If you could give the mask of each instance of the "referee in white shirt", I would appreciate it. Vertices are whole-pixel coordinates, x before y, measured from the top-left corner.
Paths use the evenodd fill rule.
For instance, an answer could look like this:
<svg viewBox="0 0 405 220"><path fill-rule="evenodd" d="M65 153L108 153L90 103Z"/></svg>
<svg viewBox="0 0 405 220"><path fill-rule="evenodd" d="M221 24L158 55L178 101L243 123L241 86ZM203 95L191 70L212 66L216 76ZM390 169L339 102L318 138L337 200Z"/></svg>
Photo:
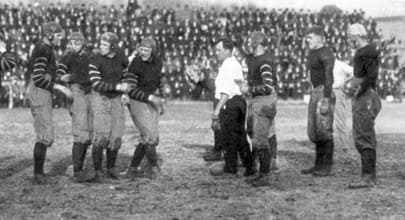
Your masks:
<svg viewBox="0 0 405 220"><path fill-rule="evenodd" d="M242 67L235 57L232 56L233 45L232 41L225 39L220 39L217 43L215 47L217 58L221 64L215 83L215 98L219 100L217 105L212 114L212 127L214 131L219 129L221 136L224 149L224 159L225 163L224 167L219 170L211 170L211 175L219 175L227 173L236 174L237 170L238 153L246 169L244 174L249 175L252 171L253 159L247 139L245 127L246 103L238 86L235 82L235 80L243 80Z"/></svg>
<svg viewBox="0 0 405 220"><path fill-rule="evenodd" d="M348 148L348 141L347 126L346 122L348 110L347 109L347 103L348 105L347 99L343 92L343 88L345 81L349 78L353 76L353 67L337 59L336 58L333 71L334 79L333 88L336 99L335 107L334 112L334 141L335 145L342 147L343 152L347 152Z"/></svg>

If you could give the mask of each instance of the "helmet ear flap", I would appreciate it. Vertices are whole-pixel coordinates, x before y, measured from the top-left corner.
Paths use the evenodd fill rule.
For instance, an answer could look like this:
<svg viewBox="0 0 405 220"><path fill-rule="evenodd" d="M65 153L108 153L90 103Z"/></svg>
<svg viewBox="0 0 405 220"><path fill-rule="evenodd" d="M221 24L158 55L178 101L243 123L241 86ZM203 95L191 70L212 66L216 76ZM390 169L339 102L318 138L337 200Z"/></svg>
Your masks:
<svg viewBox="0 0 405 220"><path fill-rule="evenodd" d="M113 50L117 49L118 47L118 43L119 39L117 35L115 33L111 32L106 32L101 35L101 40L106 41L110 43L110 49Z"/></svg>
<svg viewBox="0 0 405 220"><path fill-rule="evenodd" d="M74 32L70 35L69 40L70 41L78 41L84 43L85 41L85 39L82 33L80 32Z"/></svg>
<svg viewBox="0 0 405 220"><path fill-rule="evenodd" d="M53 35L55 34L59 34L63 33L63 29L62 28L58 23L54 22L47 22L42 25L42 32L43 36L48 38L49 39L53 39Z"/></svg>

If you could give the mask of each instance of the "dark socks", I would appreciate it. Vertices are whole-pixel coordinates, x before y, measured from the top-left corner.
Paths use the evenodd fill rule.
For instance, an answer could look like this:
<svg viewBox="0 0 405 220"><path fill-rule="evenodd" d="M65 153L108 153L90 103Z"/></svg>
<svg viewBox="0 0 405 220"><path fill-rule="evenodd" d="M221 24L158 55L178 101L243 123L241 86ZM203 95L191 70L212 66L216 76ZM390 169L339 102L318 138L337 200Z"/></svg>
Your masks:
<svg viewBox="0 0 405 220"><path fill-rule="evenodd" d="M47 146L41 143L36 143L34 147L34 153L33 151L34 159L34 174L44 174L44 165L46 157L47 147Z"/></svg>
<svg viewBox="0 0 405 220"><path fill-rule="evenodd" d="M134 154L132 158L130 166L133 167L138 167L140 164L146 153L145 149L145 145L143 144L138 144L135 149Z"/></svg>

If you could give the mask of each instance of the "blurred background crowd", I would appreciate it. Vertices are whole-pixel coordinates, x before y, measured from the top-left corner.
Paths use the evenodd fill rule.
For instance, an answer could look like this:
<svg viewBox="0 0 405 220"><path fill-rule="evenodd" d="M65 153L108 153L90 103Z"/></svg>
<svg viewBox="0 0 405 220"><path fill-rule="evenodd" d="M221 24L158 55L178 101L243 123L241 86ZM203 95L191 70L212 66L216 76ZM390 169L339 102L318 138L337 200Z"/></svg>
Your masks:
<svg viewBox="0 0 405 220"><path fill-rule="evenodd" d="M304 30L314 24L323 26L327 35L327 42L334 50L338 59L350 64L353 54L346 43L346 29L351 23L358 22L364 24L368 30L370 40L374 42L381 51L381 60L378 91L383 98L401 96L401 90L405 75L401 69L398 52L384 40L375 20L368 18L362 10L348 12L329 7L325 7L317 12L305 10L289 9L270 9L250 7L210 8L191 7L185 4L167 8L163 7L157 8L146 5L139 6L135 0L130 0L128 5L111 6L103 6L91 4L79 4L51 3L46 5L32 4L0 4L0 31L5 34L8 50L18 55L20 64L17 68L10 72L3 73L0 103L8 103L10 90L13 90L15 104L23 104L26 67L27 61L34 44L40 39L41 24L46 21L58 21L64 29L66 36L60 48L57 48L57 56L62 56L66 48L67 38L71 32L81 31L87 39L86 47L90 50L97 50L99 36L106 31L116 32L120 38L119 46L130 59L136 52L136 46L144 36L153 36L158 43L158 53L164 61L163 71L167 79L166 96L172 99L186 100L193 99L211 99L211 93L201 88L196 94L197 89L184 72L192 66L206 78L215 78L217 66L213 45L219 38L227 36L234 40L241 54L246 53L246 45L249 34L256 30L261 30L269 36L268 51L277 57L278 94L281 99L301 99L308 91L306 60L308 52L303 41ZM397 39L392 39L389 43L399 45L403 43ZM56 96L55 105L63 105L63 101Z"/></svg>

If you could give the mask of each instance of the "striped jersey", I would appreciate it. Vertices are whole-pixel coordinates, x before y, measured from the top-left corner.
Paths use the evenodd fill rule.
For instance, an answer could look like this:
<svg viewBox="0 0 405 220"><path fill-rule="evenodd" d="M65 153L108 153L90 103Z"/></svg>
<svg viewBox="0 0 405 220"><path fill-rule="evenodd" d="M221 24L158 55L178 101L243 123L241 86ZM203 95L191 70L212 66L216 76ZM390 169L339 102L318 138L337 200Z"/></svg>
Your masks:
<svg viewBox="0 0 405 220"><path fill-rule="evenodd" d="M70 79L70 83L74 83L82 85L84 87L90 86L89 67L90 59L92 54L82 51L78 53L76 52L70 51L63 56L58 64L57 69L57 75L60 76L67 74L70 74L71 78Z"/></svg>
<svg viewBox="0 0 405 220"><path fill-rule="evenodd" d="M89 68L89 73L91 85L93 90L107 97L113 98L123 93L115 90L116 86L119 83L126 82L130 84L134 84L134 78L132 74L128 73L127 69L128 67L128 58L121 53L117 53L114 57L111 58L100 54L97 54L90 59Z"/></svg>
<svg viewBox="0 0 405 220"><path fill-rule="evenodd" d="M130 98L140 101L144 102L148 102L148 97L149 95L158 93L163 94L163 86L165 82L165 77L162 73L162 61L157 56L153 56L151 60L143 61L139 56L134 58L129 67L128 72L132 73L135 77L135 85L129 94Z"/></svg>
<svg viewBox="0 0 405 220"><path fill-rule="evenodd" d="M268 54L264 54L257 56L251 56L246 59L247 67L248 65L248 70L247 79L250 92L253 96L269 95L277 91L275 91L277 83L277 76L275 72L275 58Z"/></svg>
<svg viewBox="0 0 405 220"><path fill-rule="evenodd" d="M48 45L41 41L41 42L37 43L34 48L29 60L28 67L28 75L33 82L36 87L47 90L52 91L54 83L56 79L56 60L53 47L50 45Z"/></svg>

